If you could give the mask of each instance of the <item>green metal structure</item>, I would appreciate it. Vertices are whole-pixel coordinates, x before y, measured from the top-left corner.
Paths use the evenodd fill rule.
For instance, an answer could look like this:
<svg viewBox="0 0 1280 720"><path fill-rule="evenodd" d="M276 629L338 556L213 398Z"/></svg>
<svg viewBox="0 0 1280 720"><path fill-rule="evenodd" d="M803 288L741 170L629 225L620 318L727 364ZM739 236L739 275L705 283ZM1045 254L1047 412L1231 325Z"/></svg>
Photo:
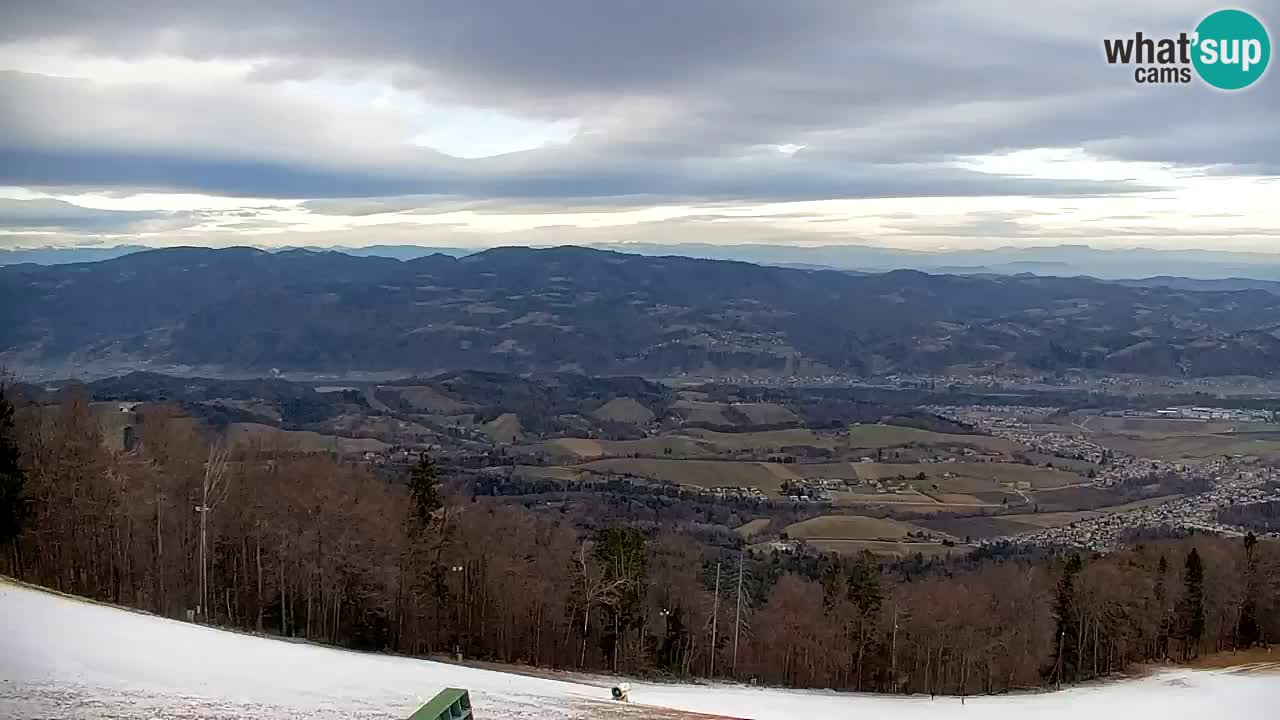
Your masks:
<svg viewBox="0 0 1280 720"><path fill-rule="evenodd" d="M464 689L447 688L421 707L410 716L409 720L472 720L473 716L468 691Z"/></svg>

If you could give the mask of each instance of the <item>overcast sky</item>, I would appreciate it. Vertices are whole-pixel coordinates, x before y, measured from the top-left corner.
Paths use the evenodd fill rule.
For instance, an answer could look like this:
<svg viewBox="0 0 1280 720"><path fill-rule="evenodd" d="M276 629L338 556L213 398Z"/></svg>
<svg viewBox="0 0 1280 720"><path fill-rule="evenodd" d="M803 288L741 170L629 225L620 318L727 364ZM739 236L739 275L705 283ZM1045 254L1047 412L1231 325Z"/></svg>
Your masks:
<svg viewBox="0 0 1280 720"><path fill-rule="evenodd" d="M607 242L852 243L925 249L1088 243L1096 246L1280 250L1280 81L1274 68L1250 89L1227 94L1202 85L1138 85L1129 69L1104 63L1102 38L1189 31L1220 4L1189 0L650 0L510 0L347 2L332 0L177 3L166 0L16 0L0 8L0 248L81 245L333 245L410 244L457 247ZM1254 0L1233 5L1254 12L1278 36L1280 0Z"/></svg>

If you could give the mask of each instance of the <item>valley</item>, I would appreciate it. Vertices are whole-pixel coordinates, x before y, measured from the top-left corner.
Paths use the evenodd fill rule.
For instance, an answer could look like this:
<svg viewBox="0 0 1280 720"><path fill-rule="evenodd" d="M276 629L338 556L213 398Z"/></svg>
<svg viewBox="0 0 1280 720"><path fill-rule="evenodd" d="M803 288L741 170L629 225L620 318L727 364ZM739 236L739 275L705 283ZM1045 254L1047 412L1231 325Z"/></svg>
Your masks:
<svg viewBox="0 0 1280 720"><path fill-rule="evenodd" d="M635 378L459 372L386 382L319 385L281 380L221 380L137 374L87 383L106 440L124 451L150 406L223 429L231 446L241 451L328 455L392 472L428 453L471 492L514 497L531 506L615 495L671 497L723 508L721 530L743 532L760 551L869 553L884 557L961 557L975 548L1025 544L1098 546L1124 541L1126 530L1207 527L1200 497L1220 491L1227 506L1267 501L1280 492L1280 426L1251 411L1219 410L1218 414L1244 413L1246 423L1220 419L1168 419L1164 409L1131 410L1070 410L1050 405L925 403L932 397L912 390L803 388L769 390L714 384L662 384ZM25 386L33 398L52 398L74 386ZM1111 528L1102 542L1083 530L1094 526ZM1239 490L1220 490L1227 480L1242 483ZM1155 409L1167 398L1152 397L1148 404ZM1177 452L1157 452L1166 442Z"/></svg>

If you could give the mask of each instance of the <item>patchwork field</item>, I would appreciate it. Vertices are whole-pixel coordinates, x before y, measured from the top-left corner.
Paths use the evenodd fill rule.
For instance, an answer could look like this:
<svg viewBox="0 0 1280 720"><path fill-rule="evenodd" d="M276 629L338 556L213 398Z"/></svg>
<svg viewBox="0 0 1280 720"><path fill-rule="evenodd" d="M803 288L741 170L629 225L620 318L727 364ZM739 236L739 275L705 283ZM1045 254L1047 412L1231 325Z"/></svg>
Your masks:
<svg viewBox="0 0 1280 720"><path fill-rule="evenodd" d="M738 433L691 427L673 435L621 441L578 438L551 439L526 448L547 454L565 470L521 471L525 477L569 482L595 476L630 476L690 487L754 487L776 499L786 484L807 480L852 481L852 486L825 487L833 508L881 507L924 517L939 513L982 513L1037 510L1028 523L1007 515L995 521L980 517L955 526L955 537L990 537L1072 522L1070 512L1105 512L1116 501L1113 490L1092 485L1085 473L1094 466L1082 462L1079 473L1066 468L1006 461L1017 448L1016 444L991 436L947 434L889 425L853 425L846 430L820 431L798 428ZM864 457L877 446L910 457L956 459L949 462L851 462L852 458ZM827 462L804 462L804 451L797 448L813 448L843 460ZM794 452L802 461L793 463L766 462L771 455ZM983 454L960 455L960 448L972 448ZM1280 438L1265 440L1280 445ZM942 523L930 527L939 532Z"/></svg>
<svg viewBox="0 0 1280 720"><path fill-rule="evenodd" d="M900 448L910 444L918 446L970 447L989 452L1010 452L1015 446L1004 440L987 436L951 435L895 426L861 425L838 431L816 431L800 428L747 432L731 432L701 428L687 428L677 433L634 440L610 440L575 438L551 439L529 448L566 462L599 458L632 458L636 456L670 460L677 459L747 459L740 456L804 451L808 448L838 456L884 448ZM1009 465L970 467L966 462L962 468L967 475L992 478L998 483L1031 479L1037 488L1080 482L1079 477L1063 471ZM846 462L803 464L802 477L858 479L865 465L852 466ZM944 470L928 465L911 465L911 477L922 470L931 475L957 471L953 465ZM783 416L762 404L740 404L735 409L749 408L754 412L774 413L770 417L779 421Z"/></svg>

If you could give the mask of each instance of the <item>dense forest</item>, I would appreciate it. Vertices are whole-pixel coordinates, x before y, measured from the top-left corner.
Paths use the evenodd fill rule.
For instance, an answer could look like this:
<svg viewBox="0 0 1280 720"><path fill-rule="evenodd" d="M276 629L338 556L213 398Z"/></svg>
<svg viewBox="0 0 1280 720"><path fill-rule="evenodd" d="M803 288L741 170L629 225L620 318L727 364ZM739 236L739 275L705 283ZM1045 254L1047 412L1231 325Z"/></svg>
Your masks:
<svg viewBox="0 0 1280 720"><path fill-rule="evenodd" d="M51 404L0 405L0 572L55 589L181 619L362 649L422 655L459 653L466 658L642 675L729 677L783 685L892 692L983 693L1088 680L1149 660L1176 659L1268 641L1280 635L1280 548L1273 542L1203 536L1154 541L1104 556L973 556L960 561L882 563L873 558L755 553L709 538L704 524L596 524L570 511L533 510L500 498L477 496L426 459L405 475L381 474L369 467L262 446L231 454L212 430L168 407L147 409L135 448L124 454L105 448L83 392L70 388Z"/></svg>
<svg viewBox="0 0 1280 720"><path fill-rule="evenodd" d="M1280 339L1273 335L1280 297L1262 289L1225 292L1121 285L1087 278L930 275L904 270L866 275L677 257L651 257L579 247L489 249L460 259L438 254L407 261L297 250L277 253L245 248L161 248L95 263L58 266L19 265L0 268L0 347L51 371L86 362L101 369L173 364L258 375L274 370L341 375L374 371L428 373L462 368L519 374L569 369L595 375L632 374L646 376L758 373L776 376L940 372L957 365L1052 373L1073 370L1202 377L1243 375L1274 376L1280 367ZM146 276L145 284L121 281Z"/></svg>

